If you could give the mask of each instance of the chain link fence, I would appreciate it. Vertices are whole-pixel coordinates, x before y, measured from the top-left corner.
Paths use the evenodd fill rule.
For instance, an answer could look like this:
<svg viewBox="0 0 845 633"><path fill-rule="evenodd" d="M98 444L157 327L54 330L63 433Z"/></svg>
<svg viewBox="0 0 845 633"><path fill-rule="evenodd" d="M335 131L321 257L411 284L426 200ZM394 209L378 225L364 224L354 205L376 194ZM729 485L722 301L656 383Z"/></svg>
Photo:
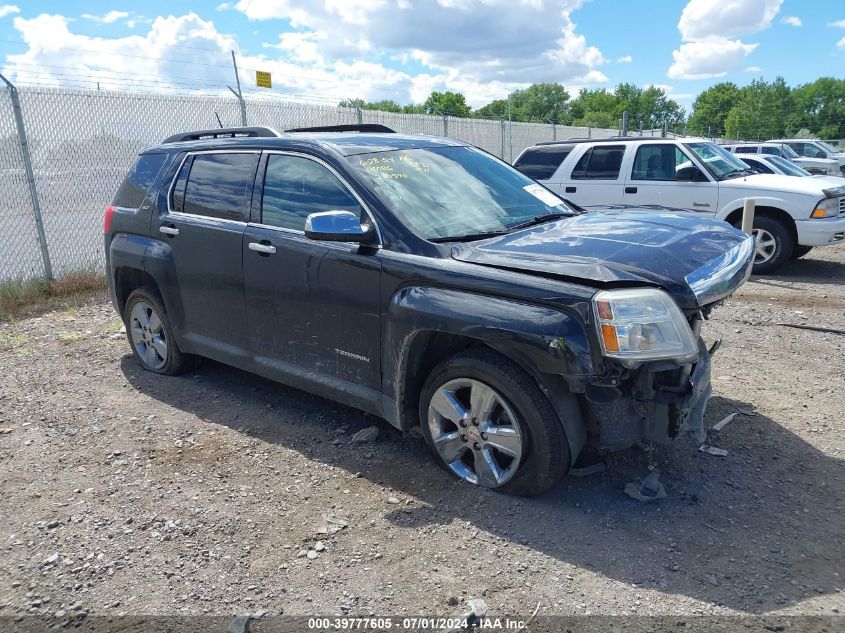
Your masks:
<svg viewBox="0 0 845 633"><path fill-rule="evenodd" d="M55 277L73 272L102 269L103 264L102 215L137 153L144 147L158 143L175 132L241 124L239 101L226 95L162 94L77 90L37 87L22 87L18 89L34 177L34 185L42 213L47 248ZM245 98L248 123L282 130L299 127L363 123L380 123L402 133L445 135L476 145L510 162L526 147L542 141L618 134L618 129L578 128L554 125L361 110L274 99L275 98ZM22 145L15 123L11 91L0 89L0 185L0 281L41 277L46 274L37 232L30 188L25 172Z"/></svg>

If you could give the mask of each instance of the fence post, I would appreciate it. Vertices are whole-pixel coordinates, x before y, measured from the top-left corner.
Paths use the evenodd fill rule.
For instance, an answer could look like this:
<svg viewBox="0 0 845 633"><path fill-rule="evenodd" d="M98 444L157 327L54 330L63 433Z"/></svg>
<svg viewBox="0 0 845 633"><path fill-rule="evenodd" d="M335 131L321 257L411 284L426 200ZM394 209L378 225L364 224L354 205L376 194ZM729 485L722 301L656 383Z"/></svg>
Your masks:
<svg viewBox="0 0 845 633"><path fill-rule="evenodd" d="M443 135L444 137L448 137L448 115L444 114L442 115L443 125Z"/></svg>
<svg viewBox="0 0 845 633"><path fill-rule="evenodd" d="M622 115L622 119L621 136L625 137L628 135L629 115L627 111L623 111Z"/></svg>
<svg viewBox="0 0 845 633"><path fill-rule="evenodd" d="M359 125L363 125L363 114L362 109L358 106L356 106L357 117L357 121Z"/></svg>
<svg viewBox="0 0 845 633"><path fill-rule="evenodd" d="M552 127L552 136L553 136L552 140L555 141L557 140L556 133L556 124L554 120L551 121Z"/></svg>
<svg viewBox="0 0 845 633"><path fill-rule="evenodd" d="M500 118L501 136L501 155L500 157L503 161L505 158L505 125L504 118Z"/></svg>
<svg viewBox="0 0 845 633"><path fill-rule="evenodd" d="M9 89L13 108L17 131L23 157L26 176L30 192L39 244L41 249L45 275L48 280L53 280L53 274L40 206L27 138L19 97L16 87L4 76L0 73L0 77Z"/></svg>

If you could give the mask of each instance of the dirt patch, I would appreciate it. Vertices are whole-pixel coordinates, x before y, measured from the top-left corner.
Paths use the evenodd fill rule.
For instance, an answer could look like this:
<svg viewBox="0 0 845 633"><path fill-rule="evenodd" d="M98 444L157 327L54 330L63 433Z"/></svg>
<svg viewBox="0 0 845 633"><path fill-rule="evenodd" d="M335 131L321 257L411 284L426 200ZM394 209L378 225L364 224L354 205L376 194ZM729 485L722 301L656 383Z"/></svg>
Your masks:
<svg viewBox="0 0 845 633"><path fill-rule="evenodd" d="M714 397L706 414L709 425L738 410L748 411L711 436L710 443L728 451L727 458L704 454L685 441L659 454L668 498L654 504L641 504L622 495L625 483L643 475L647 458L636 449L613 457L606 472L582 479L568 478L546 496L528 500L504 496L458 482L436 467L422 440L402 434L370 416L210 361L195 372L178 378L160 377L139 369L107 303L101 302L0 325L0 604L0 614L230 614L263 609L272 614L448 614L459 610L467 598L484 597L492 614L529 614L539 601L541 614L831 614L844 609L845 525L842 410L845 405L845 336L769 326L775 322L797 322L845 328L845 249L818 249L780 275L755 279L712 315L703 332L709 343L720 337L725 343L714 359ZM382 430L375 444L351 444L352 434L375 423ZM348 524L332 532L321 532L328 518Z"/></svg>

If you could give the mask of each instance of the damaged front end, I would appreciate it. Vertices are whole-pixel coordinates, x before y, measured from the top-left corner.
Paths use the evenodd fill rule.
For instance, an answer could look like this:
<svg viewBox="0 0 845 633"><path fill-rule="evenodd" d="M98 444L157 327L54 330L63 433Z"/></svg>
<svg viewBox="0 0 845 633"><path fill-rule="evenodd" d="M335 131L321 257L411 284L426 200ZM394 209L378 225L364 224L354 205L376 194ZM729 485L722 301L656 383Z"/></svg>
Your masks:
<svg viewBox="0 0 845 633"><path fill-rule="evenodd" d="M617 365L612 368L612 376L598 378L588 385L585 393L586 407L590 419L589 428L600 449L615 451L625 449L639 442L667 443L685 434L691 434L699 443L705 439L704 414L712 391L710 382L711 356L703 341L698 339L698 356L691 362L681 366L665 361L644 364L634 369Z"/></svg>
<svg viewBox="0 0 845 633"><path fill-rule="evenodd" d="M591 379L585 390L586 409L589 429L601 450L621 450L639 442L666 443L688 433L699 442L705 440L704 415L712 391L710 382L711 356L717 345L708 350L700 335L702 323L715 306L736 290L749 277L754 255L754 238L749 236L738 245L689 275L686 280L699 304L699 309L685 314L668 294L656 289L615 290L597 292L593 299L597 331L605 360L605 373Z"/></svg>

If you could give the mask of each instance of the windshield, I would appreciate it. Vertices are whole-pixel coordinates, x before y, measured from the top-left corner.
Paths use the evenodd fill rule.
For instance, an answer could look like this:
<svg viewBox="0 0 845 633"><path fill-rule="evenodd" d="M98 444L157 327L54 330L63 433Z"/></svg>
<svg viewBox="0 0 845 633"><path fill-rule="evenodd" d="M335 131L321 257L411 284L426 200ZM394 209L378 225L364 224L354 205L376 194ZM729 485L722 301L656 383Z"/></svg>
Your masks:
<svg viewBox="0 0 845 633"><path fill-rule="evenodd" d="M440 240L484 233L502 232L543 215L577 213L554 193L516 170L480 150L470 147L439 147L389 151L351 156L349 160L356 170L371 182L376 194L393 213L423 238Z"/></svg>
<svg viewBox="0 0 845 633"><path fill-rule="evenodd" d="M827 143L826 142L818 140L814 142L829 152L834 153L838 153L842 152L842 149L838 149Z"/></svg>
<svg viewBox="0 0 845 633"><path fill-rule="evenodd" d="M799 167L793 163L785 159L778 156L771 156L767 158L771 163L781 170L785 175L796 176L810 176L811 174L807 171Z"/></svg>
<svg viewBox="0 0 845 633"><path fill-rule="evenodd" d="M740 175L750 168L749 166L737 157L721 147L709 142L698 142L696 143L686 143L685 146L692 151L709 172L718 180L735 175Z"/></svg>

